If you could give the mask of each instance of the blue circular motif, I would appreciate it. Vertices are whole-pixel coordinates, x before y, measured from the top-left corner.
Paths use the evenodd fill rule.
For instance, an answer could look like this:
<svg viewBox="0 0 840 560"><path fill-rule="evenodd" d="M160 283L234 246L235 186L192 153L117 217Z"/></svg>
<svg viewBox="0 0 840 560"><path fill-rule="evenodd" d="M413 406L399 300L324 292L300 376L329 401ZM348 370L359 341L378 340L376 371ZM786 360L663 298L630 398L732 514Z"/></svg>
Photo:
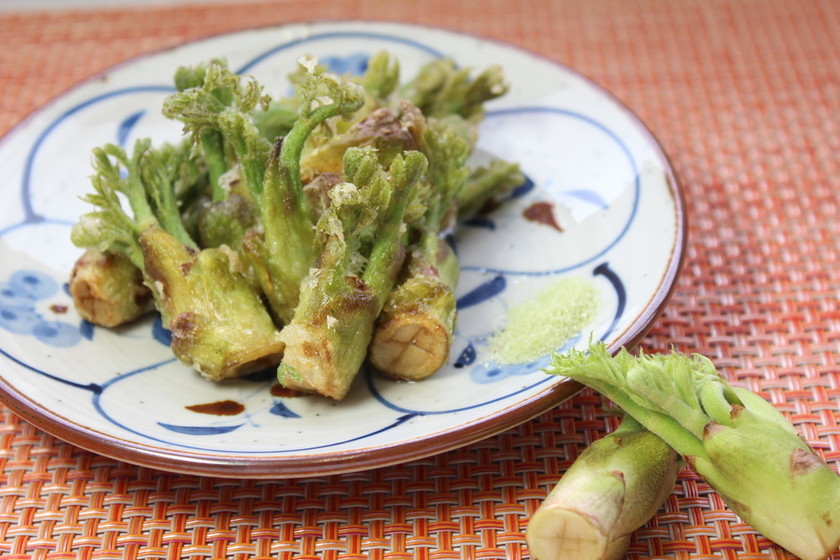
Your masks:
<svg viewBox="0 0 840 560"><path fill-rule="evenodd" d="M59 291L59 285L55 280L40 272L29 270L19 270L12 273L8 281L0 284L0 328L19 335L31 335L52 346L72 346L78 343L81 336L78 327L57 321L47 322L35 308L36 301L51 297Z"/></svg>
<svg viewBox="0 0 840 560"><path fill-rule="evenodd" d="M16 308L0 306L0 327L15 334L26 335L32 334L35 328L42 320L39 314L32 308Z"/></svg>
<svg viewBox="0 0 840 560"><path fill-rule="evenodd" d="M26 297L9 282L0 282L0 309L7 310L24 310L32 308L33 301Z"/></svg>
<svg viewBox="0 0 840 560"><path fill-rule="evenodd" d="M21 270L15 272L10 276L9 285L19 296L33 300L41 300L51 296L57 293L59 289L58 283L50 277L42 273L29 270Z"/></svg>
<svg viewBox="0 0 840 560"><path fill-rule="evenodd" d="M35 338L44 343L54 347L70 347L79 343L82 339L82 335L78 327L64 322L56 321L42 321L34 326L32 333Z"/></svg>

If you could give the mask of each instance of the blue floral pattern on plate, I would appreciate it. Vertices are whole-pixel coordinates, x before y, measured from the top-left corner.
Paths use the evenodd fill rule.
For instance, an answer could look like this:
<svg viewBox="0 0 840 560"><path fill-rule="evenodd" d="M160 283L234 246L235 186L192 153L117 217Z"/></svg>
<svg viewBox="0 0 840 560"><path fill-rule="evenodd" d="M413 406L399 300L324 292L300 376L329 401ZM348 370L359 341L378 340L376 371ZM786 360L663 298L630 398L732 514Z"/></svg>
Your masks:
<svg viewBox="0 0 840 560"><path fill-rule="evenodd" d="M54 279L37 271L19 270L13 273L7 282L0 282L0 327L12 333L20 335L30 335L46 345L60 347L74 346L82 339L81 328L59 320L48 320L35 308L38 302L49 298L59 292L59 285Z"/></svg>

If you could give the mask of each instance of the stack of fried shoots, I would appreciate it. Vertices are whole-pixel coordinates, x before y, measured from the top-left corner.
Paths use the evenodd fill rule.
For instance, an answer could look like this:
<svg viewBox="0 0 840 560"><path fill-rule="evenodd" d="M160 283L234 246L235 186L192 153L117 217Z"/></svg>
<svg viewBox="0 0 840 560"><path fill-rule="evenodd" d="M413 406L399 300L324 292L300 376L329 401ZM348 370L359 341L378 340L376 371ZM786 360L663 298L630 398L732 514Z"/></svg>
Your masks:
<svg viewBox="0 0 840 560"><path fill-rule="evenodd" d="M508 89L498 68L492 67L475 77L447 60L434 61L400 87L398 62L385 51L372 56L362 77L338 77L306 57L290 77L295 95L272 100L255 80L232 73L221 60L176 71L176 92L164 100L163 115L183 122L184 140L154 146L149 139L138 140L131 150L110 144L94 150L93 192L83 197L96 208L81 218L72 231L73 243L86 250L71 273L70 290L81 317L106 328L128 323L156 308L172 336L172 351L182 361L210 379L221 380L268 367L278 367L279 380L288 387L342 399L367 357L382 372L395 378L422 379L442 367L448 356L455 323L455 291L459 266L453 251L443 240L463 208L478 208L490 198L501 196L521 180L517 166L501 162L471 171L467 166L485 103Z"/></svg>

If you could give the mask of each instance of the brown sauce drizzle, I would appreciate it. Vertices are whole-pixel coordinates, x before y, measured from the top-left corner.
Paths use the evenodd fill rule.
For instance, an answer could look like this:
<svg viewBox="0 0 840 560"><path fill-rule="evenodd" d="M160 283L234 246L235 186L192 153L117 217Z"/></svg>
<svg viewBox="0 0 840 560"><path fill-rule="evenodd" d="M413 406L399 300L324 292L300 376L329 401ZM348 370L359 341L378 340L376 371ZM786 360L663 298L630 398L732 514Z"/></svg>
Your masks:
<svg viewBox="0 0 840 560"><path fill-rule="evenodd" d="M245 410L245 406L238 402L231 400L216 401L218 402L193 405L184 407L191 411L203 414L208 414L220 416L231 416L239 414Z"/></svg>
<svg viewBox="0 0 840 560"><path fill-rule="evenodd" d="M561 233L563 229L557 222L554 215L553 206L550 202L540 201L532 204L527 208L523 212L524 217L530 221L543 224L552 227Z"/></svg>

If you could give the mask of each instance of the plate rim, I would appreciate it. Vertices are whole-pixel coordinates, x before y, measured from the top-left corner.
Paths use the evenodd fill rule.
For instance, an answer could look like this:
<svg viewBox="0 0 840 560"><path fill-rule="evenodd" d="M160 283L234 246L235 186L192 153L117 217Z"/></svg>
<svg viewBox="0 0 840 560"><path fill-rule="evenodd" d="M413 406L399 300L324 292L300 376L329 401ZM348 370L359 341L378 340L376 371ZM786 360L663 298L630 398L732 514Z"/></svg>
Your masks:
<svg viewBox="0 0 840 560"><path fill-rule="evenodd" d="M292 478L344 474L395 465L467 446L525 423L580 392L584 386L569 378L553 383L528 398L447 429L426 433L417 438L349 450L293 455L244 456L217 452L185 451L136 442L79 424L42 406L13 386L0 370L0 399L14 414L47 433L80 448L117 460L144 467L191 475L254 479L284 477ZM32 120L73 92L133 63L192 44L249 32L320 25L357 26L375 25L434 30L466 38L473 38L519 52L548 63L576 76L610 100L631 120L662 160L669 193L674 203L675 237L668 265L655 290L636 321L623 331L609 347L609 351L616 352L623 346L633 348L643 339L667 305L676 288L677 280L685 262L688 240L688 220L684 188L670 157L657 137L648 126L625 102L587 75L553 58L520 45L497 38L449 27L418 23L368 19L311 19L298 21L266 23L192 37L173 44L136 54L100 70L64 88L17 120L0 138L0 148Z"/></svg>

